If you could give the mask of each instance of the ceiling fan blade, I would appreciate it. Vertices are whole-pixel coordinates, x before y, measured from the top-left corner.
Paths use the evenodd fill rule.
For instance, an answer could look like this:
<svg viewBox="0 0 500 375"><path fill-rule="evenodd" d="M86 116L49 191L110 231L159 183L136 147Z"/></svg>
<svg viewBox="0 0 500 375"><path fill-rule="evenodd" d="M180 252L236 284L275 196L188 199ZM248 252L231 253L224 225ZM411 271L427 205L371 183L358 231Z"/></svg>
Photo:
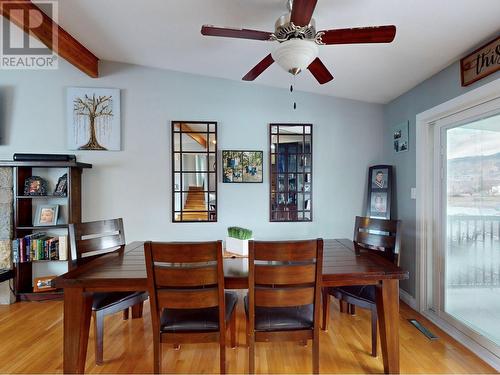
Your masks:
<svg viewBox="0 0 500 375"><path fill-rule="evenodd" d="M272 54L269 54L262 60L243 77L242 79L246 81L252 81L254 80L271 65L273 64L274 60L271 55Z"/></svg>
<svg viewBox="0 0 500 375"><path fill-rule="evenodd" d="M321 42L326 45L339 44L370 43L389 43L394 40L396 33L396 27L393 25L387 25L389 26L370 27L346 29L337 29L320 31L324 33L321 37Z"/></svg>
<svg viewBox="0 0 500 375"><path fill-rule="evenodd" d="M259 40L270 40L272 33L262 31L246 29L242 29L228 28L218 27L207 25L203 25L201 29L201 34L207 36L225 37L236 38L250 39Z"/></svg>
<svg viewBox="0 0 500 375"><path fill-rule="evenodd" d="M319 58L318 57L306 68L310 71L320 84L324 84L332 80L333 78L332 74L329 71Z"/></svg>
<svg viewBox="0 0 500 375"><path fill-rule="evenodd" d="M318 0L293 0L291 15L291 21L297 26L306 26L310 23L317 1Z"/></svg>

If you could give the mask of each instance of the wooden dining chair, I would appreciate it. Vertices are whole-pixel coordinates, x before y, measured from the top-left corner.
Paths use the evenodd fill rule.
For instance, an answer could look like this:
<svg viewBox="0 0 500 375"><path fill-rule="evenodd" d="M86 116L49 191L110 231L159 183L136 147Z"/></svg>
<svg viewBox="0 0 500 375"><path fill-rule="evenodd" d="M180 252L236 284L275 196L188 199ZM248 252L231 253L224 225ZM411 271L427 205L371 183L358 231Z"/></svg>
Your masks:
<svg viewBox="0 0 500 375"><path fill-rule="evenodd" d="M90 222L77 224L69 224L69 232L71 252L72 259L80 262L113 252L123 252L125 241L123 222L121 218L117 219ZM99 292L93 294L92 316L93 316L95 339L95 361L97 365L103 365L103 359L104 317L117 312L123 311L123 318L128 319L129 308L132 308L132 318L142 318L143 303L148 297L147 292L128 292Z"/></svg>
<svg viewBox="0 0 500 375"><path fill-rule="evenodd" d="M233 292L225 292L222 251L222 241L214 242L184 243L166 243L146 242L145 247L145 256L149 290L151 301L151 312L153 331L154 355L154 372L159 373L161 369L161 343L179 344L188 343L219 342L220 352L220 373L226 373L226 327L230 325L231 335L231 346L236 348L236 318L235 309L237 301L237 294Z"/></svg>
<svg viewBox="0 0 500 375"><path fill-rule="evenodd" d="M249 241L249 290L248 295L245 299L245 308L247 315L247 331L249 351L249 373L255 373L255 342L276 341L302 341L313 340L312 353L312 365L313 373L319 373L319 313L323 252L323 239L312 240L275 242Z"/></svg>
<svg viewBox="0 0 500 375"><path fill-rule="evenodd" d="M372 252L378 256L382 256L399 266L400 242L400 220L392 220L378 219L366 217L356 217L353 241L355 252L358 254L362 251ZM346 304L347 313L355 314L355 306L371 310L371 316L372 356L377 357L377 325L378 319L376 303L376 285L357 285L355 286L343 286L339 287L323 288L322 293L323 304L322 325L323 330L328 330L330 303L330 296L333 296L339 300L340 311L344 312L344 304Z"/></svg>

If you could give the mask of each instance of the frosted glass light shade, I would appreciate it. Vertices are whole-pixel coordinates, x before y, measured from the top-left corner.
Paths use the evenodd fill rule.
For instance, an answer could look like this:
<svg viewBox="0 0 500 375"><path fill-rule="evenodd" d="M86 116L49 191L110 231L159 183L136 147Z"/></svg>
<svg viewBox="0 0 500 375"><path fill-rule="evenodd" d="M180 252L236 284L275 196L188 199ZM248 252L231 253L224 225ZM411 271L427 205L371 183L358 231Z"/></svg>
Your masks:
<svg viewBox="0 0 500 375"><path fill-rule="evenodd" d="M280 44L272 53L273 59L284 69L294 75L307 68L318 55L318 46L314 41L299 39L291 39Z"/></svg>

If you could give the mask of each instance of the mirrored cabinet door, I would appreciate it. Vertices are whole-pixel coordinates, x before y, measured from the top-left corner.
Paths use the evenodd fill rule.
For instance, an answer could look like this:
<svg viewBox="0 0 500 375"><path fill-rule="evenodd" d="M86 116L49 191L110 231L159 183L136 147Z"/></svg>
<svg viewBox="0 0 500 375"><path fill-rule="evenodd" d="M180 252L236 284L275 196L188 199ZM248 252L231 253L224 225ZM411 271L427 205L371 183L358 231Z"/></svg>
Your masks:
<svg viewBox="0 0 500 375"><path fill-rule="evenodd" d="M270 221L312 221L312 124L270 124Z"/></svg>
<svg viewBox="0 0 500 375"><path fill-rule="evenodd" d="M173 185L172 222L217 222L217 122L211 122L173 121L172 126L172 172Z"/></svg>

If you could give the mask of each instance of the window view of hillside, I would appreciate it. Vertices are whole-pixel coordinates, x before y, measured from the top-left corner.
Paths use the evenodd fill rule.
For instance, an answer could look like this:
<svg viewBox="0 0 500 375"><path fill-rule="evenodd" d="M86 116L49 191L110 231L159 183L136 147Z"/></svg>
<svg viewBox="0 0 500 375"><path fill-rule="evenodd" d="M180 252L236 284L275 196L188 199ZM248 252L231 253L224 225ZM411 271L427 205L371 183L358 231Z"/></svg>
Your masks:
<svg viewBox="0 0 500 375"><path fill-rule="evenodd" d="M500 215L500 118L497 116L452 129L448 131L448 214L481 215Z"/></svg>
<svg viewBox="0 0 500 375"><path fill-rule="evenodd" d="M447 144L447 226L446 259L445 311L495 343L500 344L500 274L500 115L492 117L447 130L446 138Z"/></svg>

